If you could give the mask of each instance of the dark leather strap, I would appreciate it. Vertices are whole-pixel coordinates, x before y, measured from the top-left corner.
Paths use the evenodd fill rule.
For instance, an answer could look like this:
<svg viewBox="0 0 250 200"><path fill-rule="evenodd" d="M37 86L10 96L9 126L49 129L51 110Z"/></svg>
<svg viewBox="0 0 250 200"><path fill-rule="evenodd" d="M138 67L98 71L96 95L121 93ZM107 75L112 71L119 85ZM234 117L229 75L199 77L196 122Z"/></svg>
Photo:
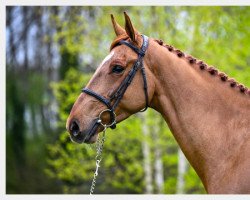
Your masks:
<svg viewBox="0 0 250 200"><path fill-rule="evenodd" d="M129 72L125 79L124 79L119 87L116 91L111 97L111 101L116 100L114 104L113 105L114 111L115 109L118 105L123 96L126 91L128 87L132 81L136 73L137 72L140 65L140 61L138 60L137 60L133 67Z"/></svg>
<svg viewBox="0 0 250 200"><path fill-rule="evenodd" d="M143 35L142 34L143 39L143 43L141 49L144 53L145 54L149 44L148 40L149 40L147 36Z"/></svg>
<svg viewBox="0 0 250 200"><path fill-rule="evenodd" d="M86 92L85 93L90 95L94 97L103 103L110 109L112 109L112 107L109 100L102 96L87 88L82 89L82 92Z"/></svg>
<svg viewBox="0 0 250 200"><path fill-rule="evenodd" d="M86 92L85 93L94 97L104 104L111 110L110 115L110 120L113 121L114 121L115 117L113 111L114 111L112 106L111 105L109 100L102 96L87 88L82 89L82 92ZM115 124L111 126L112 129L116 128L116 125ZM94 123L96 124L92 127L96 127L94 126L98 123Z"/></svg>
<svg viewBox="0 0 250 200"><path fill-rule="evenodd" d="M140 111L142 112L146 111L148 107L148 99L147 82L145 70L142 59L144 56L148 47L149 42L148 41L148 37L144 35L142 35L143 39L143 43L141 49L139 49L127 41L122 40L117 44L124 44L131 48L133 50L138 54L138 59L129 73L127 77L130 77L127 79L130 79L127 84L126 84L127 80L126 79L123 81L125 84L122 83L118 89L116 93L118 92L121 87L123 87L123 85L126 85L125 87L126 87L123 93L119 95L123 96L128 86L131 82L137 71L139 67L141 68L142 78L143 76L144 88L145 100L146 104L144 109ZM115 105L115 107L117 106L119 102L118 101ZM122 97L121 98L120 96L119 101L120 101ZM112 96L111 99L110 101L112 101Z"/></svg>
<svg viewBox="0 0 250 200"><path fill-rule="evenodd" d="M137 53L137 54L142 56L142 58L145 54L145 52L140 49L138 49L138 48L127 41L123 40L122 40L118 42L118 46L119 44L122 45L123 44L129 47Z"/></svg>
<svg viewBox="0 0 250 200"><path fill-rule="evenodd" d="M91 126L91 127L88 134L84 140L87 141L89 141L91 137L95 134L97 129L99 125L98 122L97 124L98 119L95 119L95 120Z"/></svg>
<svg viewBox="0 0 250 200"><path fill-rule="evenodd" d="M141 71L143 79L144 84L144 88L143 86L144 90L146 104L145 108L142 110L140 111L142 112L146 111L148 107L149 102L148 101L148 94L147 87L148 89L147 84L147 82L145 70L144 66L142 66Z"/></svg>

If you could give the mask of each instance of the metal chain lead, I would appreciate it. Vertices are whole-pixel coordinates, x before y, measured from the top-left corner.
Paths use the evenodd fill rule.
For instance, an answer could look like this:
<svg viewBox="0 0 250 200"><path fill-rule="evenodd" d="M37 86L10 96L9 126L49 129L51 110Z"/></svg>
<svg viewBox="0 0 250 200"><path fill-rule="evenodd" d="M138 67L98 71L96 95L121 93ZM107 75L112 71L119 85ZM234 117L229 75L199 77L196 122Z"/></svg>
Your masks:
<svg viewBox="0 0 250 200"><path fill-rule="evenodd" d="M90 195L92 195L93 194L96 182L96 179L98 175L98 171L100 166L100 163L102 159L102 153L105 140L105 134L107 126L105 124L104 127L103 134L101 140L99 137L97 143L97 148L96 163L96 168L93 178L90 190Z"/></svg>

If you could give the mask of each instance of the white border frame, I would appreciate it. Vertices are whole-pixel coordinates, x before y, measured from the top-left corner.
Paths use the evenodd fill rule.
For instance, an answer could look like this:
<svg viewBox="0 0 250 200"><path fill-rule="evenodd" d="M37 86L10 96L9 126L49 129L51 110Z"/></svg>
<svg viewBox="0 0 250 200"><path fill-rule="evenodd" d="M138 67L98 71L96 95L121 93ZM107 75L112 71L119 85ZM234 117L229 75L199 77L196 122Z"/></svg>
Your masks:
<svg viewBox="0 0 250 200"><path fill-rule="evenodd" d="M226 200L237 199L246 200L250 199L250 195L91 195L93 196L87 195L6 195L6 143L5 137L6 131L6 122L5 124L6 116L6 39L5 35L6 23L6 6L14 6L18 5L23 6L65 6L69 5L76 6L111 6L109 5L118 6L135 6L139 5L146 6L212 6L250 6L250 0L219 0L199 0L199 2L192 0L126 0L126 2L115 0L51 0L42 2L38 0L1 0L0 7L0 55L0 103L0 125L1 129L0 140L1 143L0 148L0 200L11 199L22 199L29 200L52 199L57 198L59 200L69 199L73 200L78 199L88 200L86 199L110 199L108 200L120 198L118 200L139 199L151 199L149 200L162 199L174 200L183 199L197 200L204 199L204 200L211 199L228 199Z"/></svg>

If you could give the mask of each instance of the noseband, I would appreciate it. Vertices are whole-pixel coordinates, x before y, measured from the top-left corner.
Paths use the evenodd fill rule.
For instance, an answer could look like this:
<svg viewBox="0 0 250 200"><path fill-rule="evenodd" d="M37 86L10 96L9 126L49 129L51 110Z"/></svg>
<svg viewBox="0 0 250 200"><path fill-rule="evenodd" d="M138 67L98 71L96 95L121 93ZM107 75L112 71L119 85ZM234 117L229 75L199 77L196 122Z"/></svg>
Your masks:
<svg viewBox="0 0 250 200"><path fill-rule="evenodd" d="M108 99L99 94L98 94L91 90L87 88L82 89L82 92L94 97L107 106L108 109L105 110L100 113L99 117L93 125L90 131L90 136L94 133L94 129L100 124L104 126L102 122L101 117L102 113L107 112L111 113L110 114L110 121L109 125L105 125L105 127L109 127L113 129L117 128L116 127L116 119L115 110L122 98L128 87L132 81L137 71L140 69L142 74L144 85L143 89L144 89L146 105L144 109L140 111L142 112L148 109L148 99L147 82L146 78L145 69L143 65L143 58L145 55L146 51L148 47L148 37L144 35L142 35L143 41L142 47L140 49L138 48L132 44L124 40L118 41L120 42L116 45L123 45L123 44L129 47L135 52L138 54L138 58L131 69L126 77L118 88L115 93L111 95L110 99ZM113 105L110 103L114 102Z"/></svg>

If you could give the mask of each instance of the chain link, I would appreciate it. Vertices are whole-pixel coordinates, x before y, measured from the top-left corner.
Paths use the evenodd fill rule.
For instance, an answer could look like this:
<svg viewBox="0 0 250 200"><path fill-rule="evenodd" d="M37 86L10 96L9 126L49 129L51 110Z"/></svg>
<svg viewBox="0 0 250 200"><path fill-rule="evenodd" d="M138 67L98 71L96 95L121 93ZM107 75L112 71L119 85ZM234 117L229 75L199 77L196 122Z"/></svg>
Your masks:
<svg viewBox="0 0 250 200"><path fill-rule="evenodd" d="M92 195L94 191L96 183L96 179L98 175L98 171L100 167L100 163L102 159L102 153L105 140L105 136L106 128L107 128L104 124L104 128L102 138L99 137L97 143L97 147L96 151L97 149L96 162L96 168L93 178L90 190L90 195Z"/></svg>

